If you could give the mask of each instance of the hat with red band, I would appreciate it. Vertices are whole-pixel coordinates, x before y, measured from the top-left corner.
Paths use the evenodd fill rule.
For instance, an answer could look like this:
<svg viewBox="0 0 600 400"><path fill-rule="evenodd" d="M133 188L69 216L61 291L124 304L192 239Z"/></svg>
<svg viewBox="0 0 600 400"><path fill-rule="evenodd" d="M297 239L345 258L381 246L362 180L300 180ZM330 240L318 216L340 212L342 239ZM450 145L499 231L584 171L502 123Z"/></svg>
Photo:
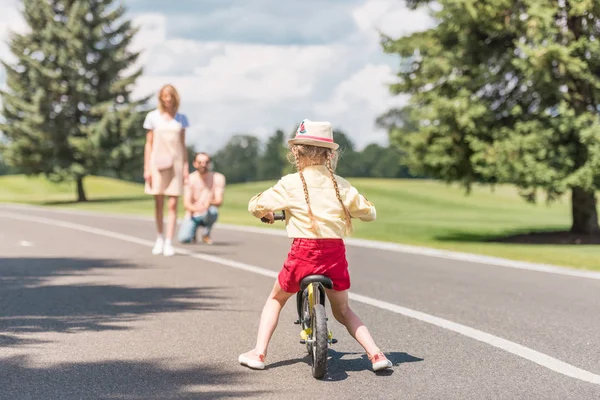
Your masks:
<svg viewBox="0 0 600 400"><path fill-rule="evenodd" d="M335 150L340 146L333 141L333 132L331 123L327 122L316 122L308 119L304 119L299 126L293 139L288 140L289 145L298 144L303 144L329 148Z"/></svg>

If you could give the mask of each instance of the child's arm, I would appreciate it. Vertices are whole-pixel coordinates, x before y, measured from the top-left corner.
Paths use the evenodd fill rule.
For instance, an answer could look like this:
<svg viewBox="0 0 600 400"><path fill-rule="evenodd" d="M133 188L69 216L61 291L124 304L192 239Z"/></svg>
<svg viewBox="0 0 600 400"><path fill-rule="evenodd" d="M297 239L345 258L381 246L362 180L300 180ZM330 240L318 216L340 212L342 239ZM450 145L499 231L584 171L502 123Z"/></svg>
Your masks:
<svg viewBox="0 0 600 400"><path fill-rule="evenodd" d="M358 191L355 187L351 187L347 197L351 200L348 207L351 217L360 219L362 221L374 221L376 218L376 210L375 205L368 200L362 195Z"/></svg>
<svg viewBox="0 0 600 400"><path fill-rule="evenodd" d="M277 184L263 192L259 193L250 200L248 206L248 211L256 217L261 218L270 212L273 212L283 210L287 208L289 202L287 192L280 179Z"/></svg>

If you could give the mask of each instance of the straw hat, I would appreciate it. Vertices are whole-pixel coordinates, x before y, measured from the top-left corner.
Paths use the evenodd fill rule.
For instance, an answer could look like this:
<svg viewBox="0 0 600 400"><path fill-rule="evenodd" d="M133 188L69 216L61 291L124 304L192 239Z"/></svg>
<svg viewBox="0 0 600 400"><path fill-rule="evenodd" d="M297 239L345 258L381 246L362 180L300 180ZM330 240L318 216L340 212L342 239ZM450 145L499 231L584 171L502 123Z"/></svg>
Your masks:
<svg viewBox="0 0 600 400"><path fill-rule="evenodd" d="M292 145L295 144L302 144L328 148L336 150L339 146L338 144L334 143L332 127L331 123L327 122L316 122L308 119L304 119L299 126L296 132L295 138L288 140L288 144Z"/></svg>

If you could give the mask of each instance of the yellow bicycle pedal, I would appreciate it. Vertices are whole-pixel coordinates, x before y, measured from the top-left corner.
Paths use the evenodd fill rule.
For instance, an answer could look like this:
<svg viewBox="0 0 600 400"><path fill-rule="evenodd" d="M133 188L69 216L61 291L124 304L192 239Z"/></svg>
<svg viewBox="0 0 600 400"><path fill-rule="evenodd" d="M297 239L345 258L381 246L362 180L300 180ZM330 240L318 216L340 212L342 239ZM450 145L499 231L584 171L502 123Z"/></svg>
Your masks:
<svg viewBox="0 0 600 400"><path fill-rule="evenodd" d="M301 339L305 340L309 338L308 337L312 332L311 328L306 328L300 332L300 335Z"/></svg>

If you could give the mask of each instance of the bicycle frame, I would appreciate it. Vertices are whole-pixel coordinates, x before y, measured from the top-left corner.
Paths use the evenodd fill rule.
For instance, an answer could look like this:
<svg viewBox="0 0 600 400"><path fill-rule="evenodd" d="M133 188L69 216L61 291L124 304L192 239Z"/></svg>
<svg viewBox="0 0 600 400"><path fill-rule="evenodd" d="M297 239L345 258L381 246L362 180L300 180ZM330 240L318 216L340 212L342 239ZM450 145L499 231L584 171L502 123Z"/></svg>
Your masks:
<svg viewBox="0 0 600 400"><path fill-rule="evenodd" d="M324 288L322 284L317 282L313 282L308 285L305 290L300 290L297 294L297 307L298 319L296 322L303 326L309 324L314 312L314 306L317 304L321 304L325 307L325 300L326 296ZM300 334L303 341L310 341L309 337L311 333L311 327L305 327ZM308 314L304 316L303 304L304 294L306 292L308 310Z"/></svg>
<svg viewBox="0 0 600 400"><path fill-rule="evenodd" d="M314 306L319 303L325 306L325 302L326 296L324 286L318 282L314 282L309 284L306 288L306 296L308 300L309 316L312 316ZM303 292L302 290L297 293L297 307L299 319L303 318L302 317L302 306Z"/></svg>
<svg viewBox="0 0 600 400"><path fill-rule="evenodd" d="M294 323L301 325L303 329L300 333L302 344L310 344L311 342L310 336L312 334L310 326L310 321L314 314L314 308L317 304L321 304L325 309L326 303L326 296L325 287L322 282L316 281L308 284L304 290L302 289L296 293L296 303L298 318ZM333 338L332 330L328 329L328 340L329 344L333 344L337 343L337 340ZM306 305L308 309L306 315L303 307L305 297L307 301Z"/></svg>

